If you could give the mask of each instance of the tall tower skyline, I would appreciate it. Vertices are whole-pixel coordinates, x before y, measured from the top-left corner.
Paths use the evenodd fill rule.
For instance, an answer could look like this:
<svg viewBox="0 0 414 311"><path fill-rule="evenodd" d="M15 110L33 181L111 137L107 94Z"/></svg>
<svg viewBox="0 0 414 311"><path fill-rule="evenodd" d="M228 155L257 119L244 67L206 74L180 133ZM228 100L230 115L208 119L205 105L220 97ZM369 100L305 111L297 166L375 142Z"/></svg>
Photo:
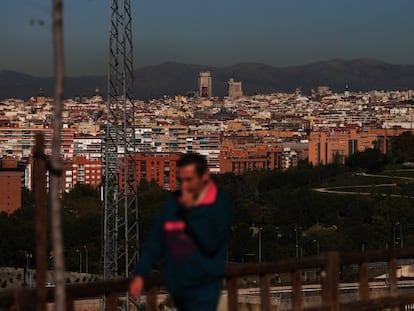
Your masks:
<svg viewBox="0 0 414 311"><path fill-rule="evenodd" d="M199 77L199 96L205 98L211 98L213 93L212 92L212 79L211 72L209 71L203 71L205 72L200 72Z"/></svg>
<svg viewBox="0 0 414 311"><path fill-rule="evenodd" d="M228 97L232 98L233 99L239 98L243 96L242 86L242 82L240 81L236 82L232 77L228 82Z"/></svg>

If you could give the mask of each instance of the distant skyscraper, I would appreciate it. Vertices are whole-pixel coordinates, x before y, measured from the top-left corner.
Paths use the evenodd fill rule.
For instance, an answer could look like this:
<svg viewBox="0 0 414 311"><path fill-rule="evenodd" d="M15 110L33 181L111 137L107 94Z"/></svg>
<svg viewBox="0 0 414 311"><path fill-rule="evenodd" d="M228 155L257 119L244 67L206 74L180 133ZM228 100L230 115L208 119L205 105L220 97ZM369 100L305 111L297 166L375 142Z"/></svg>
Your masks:
<svg viewBox="0 0 414 311"><path fill-rule="evenodd" d="M212 96L212 80L211 73L208 71L204 72L200 72L199 79L199 96L202 97L207 98L211 98Z"/></svg>
<svg viewBox="0 0 414 311"><path fill-rule="evenodd" d="M36 102L39 103L45 103L45 96L42 88L40 88L39 92L36 98Z"/></svg>
<svg viewBox="0 0 414 311"><path fill-rule="evenodd" d="M346 98L348 98L350 94L349 89L348 83L347 85L346 83L345 92L344 94Z"/></svg>
<svg viewBox="0 0 414 311"><path fill-rule="evenodd" d="M243 96L242 86L242 82L235 82L233 78L231 78L228 83L228 96L231 98L239 98Z"/></svg>

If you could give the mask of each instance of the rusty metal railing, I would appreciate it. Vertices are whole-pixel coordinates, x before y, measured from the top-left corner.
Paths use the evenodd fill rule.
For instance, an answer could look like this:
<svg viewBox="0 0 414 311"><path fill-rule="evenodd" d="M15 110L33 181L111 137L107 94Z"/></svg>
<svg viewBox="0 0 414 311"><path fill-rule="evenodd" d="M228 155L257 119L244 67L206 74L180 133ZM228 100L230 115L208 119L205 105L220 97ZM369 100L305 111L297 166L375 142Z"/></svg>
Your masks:
<svg viewBox="0 0 414 311"><path fill-rule="evenodd" d="M291 277L291 310L304 310L308 311L315 310L381 310L381 308L399 307L414 303L414 292L399 292L398 285L397 271L398 267L397 261L403 259L414 258L414 246L400 249L390 249L358 253L340 254L333 252L322 254L318 257L288 260L271 263L251 264L229 267L227 276L228 306L229 311L239 311L237 278L255 275L259 275L260 299L261 311L268 311L272 309L270 302L271 289L269 279L272 274L289 273ZM340 270L342 266L352 266L358 266L358 284L359 298L352 301L341 302L339 294L340 282ZM316 269L320 270L321 303L314 305L304 305L303 284L302 272L311 269ZM387 263L387 280L388 292L384 295L375 298L370 294L368 264L382 262Z"/></svg>
<svg viewBox="0 0 414 311"><path fill-rule="evenodd" d="M380 310L384 308L397 307L414 304L414 292L399 292L397 273L399 259L414 258L414 247L407 248L372 251L363 254L357 253L340 255L334 252L324 253L317 257L285 260L276 262L239 264L229 266L225 277L229 311L236 311L240 310L238 298L238 279L249 276L259 276L260 310L268 311L274 308L271 304L271 296L270 277L275 274L289 273L291 277L291 305L290 310L302 310L306 311L317 310ZM74 301L80 300L106 297L106 306L108 311L116 311L119 299L124 299L130 279L116 279L104 281L67 286L67 311L74 311ZM36 294L36 289L24 289L6 290L0 292L0 308L19 310L32 310L33 306L41 302ZM339 294L339 272L342 265L357 265L359 272L359 297L352 301L341 302ZM387 262L388 286L388 292L384 295L377 297L371 297L369 283L368 264L374 262ZM320 303L308 306L304 302L302 272L311 269L318 269L320 273ZM154 276L146 280L146 311L158 311L157 295L160 284L159 276ZM45 289L47 302L53 302L55 297L52 289Z"/></svg>
<svg viewBox="0 0 414 311"><path fill-rule="evenodd" d="M399 291L397 274L398 266L398 260L414 258L414 247L408 247L404 248L380 250L376 251L370 251L365 253L343 254L340 257L340 265L357 265L359 270L359 299L354 301L343 303L341 305L341 310L379 310L383 308L395 307L397 308L414 303L414 292L403 293ZM373 297L370 293L368 268L368 264L375 262L383 262L387 263L387 273L388 294L380 297ZM400 269L403 269L402 264Z"/></svg>
<svg viewBox="0 0 414 311"><path fill-rule="evenodd" d="M100 299L105 297L105 303L107 311L113 311L117 310L119 299L125 299L125 294L128 290L130 278L124 278L120 279L115 279L104 281L100 281L67 286L66 290L67 304L67 311L74 311L74 301L89 299ZM4 290L0 291L0 310L6 309L15 311L19 310L23 311L32 310L44 301L37 299L37 293L36 289L20 288L16 289ZM160 280L158 275L148 277L145 281L146 285L145 299L146 305L146 310L151 311L158 310L157 295L160 284ZM54 292L53 288L49 288L43 287L45 295L45 302L54 303Z"/></svg>
<svg viewBox="0 0 414 311"><path fill-rule="evenodd" d="M270 276L275 274L288 273L291 275L292 290L292 310L339 310L338 284L339 280L339 257L338 253L331 252L322 254L317 257L298 259L291 259L277 262L244 264L229 267L226 279L228 295L228 311L236 311L239 309L238 304L238 289L237 280L242 277L258 275L259 279L261 310L266 311L271 310L270 295ZM311 269L321 269L321 275L322 305L315 307L307 308L303 305L302 278L302 271Z"/></svg>

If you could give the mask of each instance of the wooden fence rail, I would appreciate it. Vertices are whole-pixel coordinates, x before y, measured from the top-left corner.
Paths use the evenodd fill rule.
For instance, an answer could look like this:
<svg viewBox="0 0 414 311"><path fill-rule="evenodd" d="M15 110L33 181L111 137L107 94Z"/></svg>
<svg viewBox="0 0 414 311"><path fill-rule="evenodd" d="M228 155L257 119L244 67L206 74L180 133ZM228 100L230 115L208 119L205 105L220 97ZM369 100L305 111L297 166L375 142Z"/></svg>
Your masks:
<svg viewBox="0 0 414 311"><path fill-rule="evenodd" d="M225 277L229 311L239 311L238 294L238 279L250 276L258 276L261 306L262 311L272 310L271 299L270 279L274 274L287 273L291 274L292 298L291 310L302 310L306 311L317 310L380 310L384 308L391 308L395 310L404 305L414 304L414 291L400 293L398 289L397 268L398 270L397 260L402 259L414 258L414 248L408 246L407 248L372 251L362 254L358 253L340 255L334 252L324 253L317 257L284 260L276 262L230 265ZM73 310L74 301L79 300L106 297L106 306L108 311L116 311L119 296L124 298L130 279L112 279L114 280L102 281L67 286L67 305L68 311ZM36 304L43 301L37 299L36 290L24 289L6 290L0 291L0 309L25 310L31 310ZM359 298L353 301L341 302L339 298L339 272L342 265L357 265L359 269ZM371 297L369 287L368 264L375 262L388 262L388 293L380 297ZM321 301L318 305L306 306L303 300L302 272L311 269L317 269L320 271ZM147 311L153 311L158 310L157 299L157 294L160 284L159 276L154 276L146 280L146 295ZM54 293L52 288L46 288L46 299L49 303L54 301Z"/></svg>

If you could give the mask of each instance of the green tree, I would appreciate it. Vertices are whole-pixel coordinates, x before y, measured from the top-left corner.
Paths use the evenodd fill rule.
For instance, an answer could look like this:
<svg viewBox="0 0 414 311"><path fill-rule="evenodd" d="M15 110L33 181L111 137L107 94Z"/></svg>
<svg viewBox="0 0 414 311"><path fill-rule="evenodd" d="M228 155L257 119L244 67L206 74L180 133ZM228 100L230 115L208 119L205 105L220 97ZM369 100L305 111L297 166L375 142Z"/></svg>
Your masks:
<svg viewBox="0 0 414 311"><path fill-rule="evenodd" d="M412 132L408 131L407 131L398 136L393 137L391 141L391 148L393 156L397 159L398 162L414 162L414 136Z"/></svg>
<svg viewBox="0 0 414 311"><path fill-rule="evenodd" d="M369 173L377 173L382 171L385 167L387 163L386 157L379 149L375 148L369 148L362 152L358 152L348 157L345 162L348 167L353 170L362 169L366 170Z"/></svg>
<svg viewBox="0 0 414 311"><path fill-rule="evenodd" d="M241 223L235 225L232 230L230 248L231 252L230 257L231 261L242 262L246 259L246 254L253 253L251 254L256 254L254 247L255 241L252 237L252 232L249 225L245 223Z"/></svg>

